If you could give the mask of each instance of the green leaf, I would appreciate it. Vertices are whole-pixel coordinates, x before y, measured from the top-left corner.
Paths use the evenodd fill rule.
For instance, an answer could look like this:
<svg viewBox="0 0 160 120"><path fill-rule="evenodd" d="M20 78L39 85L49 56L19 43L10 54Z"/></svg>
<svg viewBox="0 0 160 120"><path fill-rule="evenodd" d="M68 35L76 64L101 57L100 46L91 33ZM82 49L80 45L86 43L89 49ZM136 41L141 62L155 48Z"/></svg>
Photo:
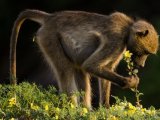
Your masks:
<svg viewBox="0 0 160 120"><path fill-rule="evenodd" d="M134 69L133 72L135 74L139 73L138 72L138 69Z"/></svg>
<svg viewBox="0 0 160 120"><path fill-rule="evenodd" d="M127 73L130 75L132 75L132 72Z"/></svg>

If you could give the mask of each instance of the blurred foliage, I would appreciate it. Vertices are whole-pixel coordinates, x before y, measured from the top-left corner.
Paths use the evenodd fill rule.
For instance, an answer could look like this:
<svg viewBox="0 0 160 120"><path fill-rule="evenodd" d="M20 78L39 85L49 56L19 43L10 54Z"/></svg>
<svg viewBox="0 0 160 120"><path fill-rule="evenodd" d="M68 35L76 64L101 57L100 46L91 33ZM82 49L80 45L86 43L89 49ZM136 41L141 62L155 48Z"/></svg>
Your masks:
<svg viewBox="0 0 160 120"><path fill-rule="evenodd" d="M132 16L135 16L143 18L150 22L154 25L158 32L160 32L160 16L159 1L145 0L87 0L31 0L20 0L22 1L16 0L0 0L0 38L1 36L0 43L1 41L0 48L0 81L7 83L9 75L9 61L9 40L12 27L13 23L20 11L30 8L43 10L48 12L52 12L64 10L82 10L96 12L103 14L108 14L114 11L120 11ZM22 28L23 33L20 33L20 39L18 50L18 63L17 67L19 76L24 76L24 78L27 76L33 76L28 78L37 78L41 74L39 71L42 62L40 62L41 57L35 54L38 52L34 52L38 49L32 44L32 38L38 27L35 23L27 22ZM147 62L145 67L139 71L140 80L140 84L139 88L144 94L142 101L145 106L155 105L158 109L160 106L160 94L159 96L160 91L159 87L160 83L160 52L157 53L159 54L150 56ZM133 95L130 91L121 89L113 86L112 94L122 96L120 97L126 96L132 101L134 101ZM122 63L117 71L122 74L126 73L124 67L123 62ZM40 82L43 84L45 81ZM37 76L34 77L35 73Z"/></svg>

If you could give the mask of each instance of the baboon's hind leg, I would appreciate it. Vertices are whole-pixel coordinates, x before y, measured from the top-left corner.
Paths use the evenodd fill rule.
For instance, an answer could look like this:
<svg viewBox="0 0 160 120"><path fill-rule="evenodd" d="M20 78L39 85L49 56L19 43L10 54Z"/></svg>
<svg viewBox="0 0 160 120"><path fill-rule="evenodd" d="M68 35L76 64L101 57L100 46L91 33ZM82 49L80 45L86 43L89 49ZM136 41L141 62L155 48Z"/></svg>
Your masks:
<svg viewBox="0 0 160 120"><path fill-rule="evenodd" d="M78 97L76 96L76 92L78 92L77 83L76 85L75 76L75 71L73 69L69 68L65 71L59 71L59 78L58 83L60 92L62 93L66 93L70 98L72 103L76 106L78 106Z"/></svg>
<svg viewBox="0 0 160 120"><path fill-rule="evenodd" d="M59 90L61 92L65 93L71 98L72 102L74 102L77 106L78 102L76 96L72 95L75 94L73 93L78 91L77 87L74 74L75 74L75 70L72 63L71 62L66 56L66 55L57 36L56 36L54 32L53 32L52 36L42 36L42 34L45 35L47 34L44 34L46 31L42 29L43 30L39 31L37 38L39 39L37 41L44 56L44 57L47 61L53 71L54 74L58 84Z"/></svg>
<svg viewBox="0 0 160 120"><path fill-rule="evenodd" d="M90 79L90 75L84 71L78 70L76 74L76 78L78 86L79 91L81 91L85 92L84 97L82 99L84 106L85 106L89 109L92 109L91 100L92 102L91 95L91 90Z"/></svg>

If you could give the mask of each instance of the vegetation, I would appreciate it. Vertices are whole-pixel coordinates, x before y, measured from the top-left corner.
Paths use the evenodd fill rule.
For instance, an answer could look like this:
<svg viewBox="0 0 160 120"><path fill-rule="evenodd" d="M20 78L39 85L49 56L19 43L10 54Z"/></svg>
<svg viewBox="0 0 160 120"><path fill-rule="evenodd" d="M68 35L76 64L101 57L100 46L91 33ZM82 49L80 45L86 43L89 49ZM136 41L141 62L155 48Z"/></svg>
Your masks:
<svg viewBox="0 0 160 120"><path fill-rule="evenodd" d="M55 88L50 86L48 89L45 89L40 86L35 85L37 84L32 84L25 82L22 83L16 86L8 85L0 85L0 119L3 120L15 120L19 119L28 120L78 120L130 120L156 120L160 119L160 110L155 110L154 106L147 109L148 108L144 108L141 106L134 106L129 102L126 101L128 100L121 100L116 97L113 97L116 99L116 103L113 105L108 109L102 106L95 110L94 109L90 111L81 104L77 107L75 106L70 102L68 97L64 94L57 95L57 92ZM82 94L75 94L78 95L84 95Z"/></svg>

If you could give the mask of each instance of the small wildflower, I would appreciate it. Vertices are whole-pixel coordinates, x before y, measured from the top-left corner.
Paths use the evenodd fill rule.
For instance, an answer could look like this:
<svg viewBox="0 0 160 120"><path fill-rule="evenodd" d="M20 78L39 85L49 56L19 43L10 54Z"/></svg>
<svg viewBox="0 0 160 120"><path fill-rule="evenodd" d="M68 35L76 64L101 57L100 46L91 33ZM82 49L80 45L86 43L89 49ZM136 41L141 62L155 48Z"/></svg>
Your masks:
<svg viewBox="0 0 160 120"><path fill-rule="evenodd" d="M128 103L126 107L127 111L126 110L124 114L127 115L132 116L135 112L137 109L137 108L130 103Z"/></svg>
<svg viewBox="0 0 160 120"><path fill-rule="evenodd" d="M58 115L56 115L55 118L57 120L59 119Z"/></svg>
<svg viewBox="0 0 160 120"><path fill-rule="evenodd" d="M97 116L95 115L91 115L93 116L90 116L89 120L97 120ZM106 120L106 118L103 119Z"/></svg>
<svg viewBox="0 0 160 120"><path fill-rule="evenodd" d="M12 120L16 120L13 118L9 119Z"/></svg>
<svg viewBox="0 0 160 120"><path fill-rule="evenodd" d="M134 64L131 58L131 57L133 54L129 52L131 51L127 50L124 54L124 60L126 61L128 70L128 74L131 75L136 75L138 73L138 69L134 69Z"/></svg>
<svg viewBox="0 0 160 120"><path fill-rule="evenodd" d="M128 115L126 110L125 112L124 110L124 116L127 116Z"/></svg>
<svg viewBox="0 0 160 120"><path fill-rule="evenodd" d="M146 108L142 108L141 111L144 112L146 111Z"/></svg>
<svg viewBox="0 0 160 120"><path fill-rule="evenodd" d="M146 108L142 108L138 107L138 108L140 111L142 115L144 115L146 111Z"/></svg>
<svg viewBox="0 0 160 120"><path fill-rule="evenodd" d="M71 103L70 105L72 109L76 107Z"/></svg>
<svg viewBox="0 0 160 120"><path fill-rule="evenodd" d="M39 108L39 106L35 105L32 103L30 105L31 109L35 110L36 112Z"/></svg>
<svg viewBox="0 0 160 120"><path fill-rule="evenodd" d="M58 114L60 112L60 108L56 107L55 110Z"/></svg>
<svg viewBox="0 0 160 120"><path fill-rule="evenodd" d="M112 109L110 110L115 111L124 110L124 106L115 105L109 108Z"/></svg>
<svg viewBox="0 0 160 120"><path fill-rule="evenodd" d="M84 108L82 109L84 114L88 113L88 112L87 108Z"/></svg>
<svg viewBox="0 0 160 120"><path fill-rule="evenodd" d="M132 75L137 76L138 72L138 69L134 69L134 63L133 63L131 58L132 54L132 52L131 54L129 50L127 50L124 54L124 60L125 60L127 64L127 69L128 67L127 71L128 69L128 73L130 76L134 76ZM137 90L137 88L133 89L130 89L134 92L135 92L136 101L138 102L136 102L137 106L142 108L142 105L140 103L141 100L138 98L143 94L141 93Z"/></svg>
<svg viewBox="0 0 160 120"><path fill-rule="evenodd" d="M9 107L11 107L15 105L16 105L16 97L12 97L14 98L9 99Z"/></svg>
<svg viewBox="0 0 160 120"><path fill-rule="evenodd" d="M103 112L102 113L102 117L103 115L102 119L106 120L106 116L104 115L107 113Z"/></svg>
<svg viewBox="0 0 160 120"><path fill-rule="evenodd" d="M127 113L130 117L131 116L135 113L135 110L128 110Z"/></svg>
<svg viewBox="0 0 160 120"><path fill-rule="evenodd" d="M84 116L88 113L88 112L87 108L82 108L82 110L81 115Z"/></svg>
<svg viewBox="0 0 160 120"><path fill-rule="evenodd" d="M111 115L106 119L109 120L119 120L116 116L112 115Z"/></svg>
<svg viewBox="0 0 160 120"><path fill-rule="evenodd" d="M124 53L124 57L127 58L131 58L132 54L132 52L131 54L129 50L128 50Z"/></svg>
<svg viewBox="0 0 160 120"><path fill-rule="evenodd" d="M120 102L119 105L124 107L127 106L127 102Z"/></svg>
<svg viewBox="0 0 160 120"><path fill-rule="evenodd" d="M146 110L146 113L152 116L156 114L156 111L154 110Z"/></svg>
<svg viewBox="0 0 160 120"><path fill-rule="evenodd" d="M50 110L49 109L49 107L47 103L44 108L45 108L46 111Z"/></svg>
<svg viewBox="0 0 160 120"><path fill-rule="evenodd" d="M136 110L136 107L134 106L130 103L128 103L128 108L131 110Z"/></svg>
<svg viewBox="0 0 160 120"><path fill-rule="evenodd" d="M138 73L138 69L134 69L133 72L133 74L137 74Z"/></svg>

